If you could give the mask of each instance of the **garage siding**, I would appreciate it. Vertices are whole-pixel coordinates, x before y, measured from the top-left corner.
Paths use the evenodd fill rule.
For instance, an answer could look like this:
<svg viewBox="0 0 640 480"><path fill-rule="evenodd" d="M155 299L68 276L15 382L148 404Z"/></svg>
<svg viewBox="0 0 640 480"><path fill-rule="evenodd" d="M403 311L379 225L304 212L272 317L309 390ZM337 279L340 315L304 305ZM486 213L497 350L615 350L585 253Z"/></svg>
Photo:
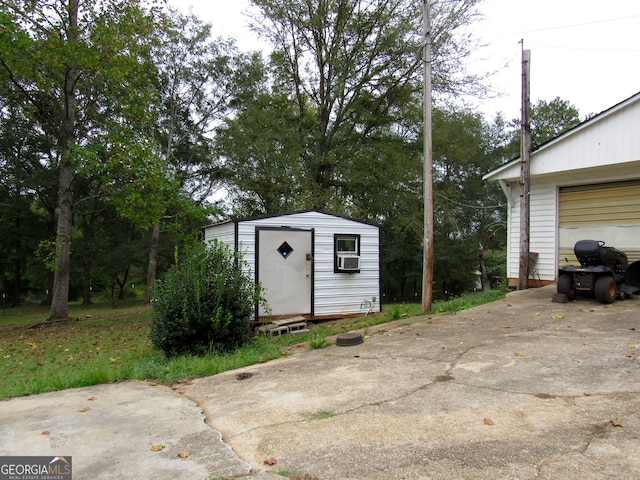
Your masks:
<svg viewBox="0 0 640 480"><path fill-rule="evenodd" d="M539 184L531 186L530 221L530 251L538 254L538 260L529 276L530 279L551 281L555 280L556 273L555 256L555 232L557 220L557 195L555 186L551 184ZM516 285L519 274L520 224L520 203L519 201L508 211L510 230L508 249L508 279L515 279Z"/></svg>

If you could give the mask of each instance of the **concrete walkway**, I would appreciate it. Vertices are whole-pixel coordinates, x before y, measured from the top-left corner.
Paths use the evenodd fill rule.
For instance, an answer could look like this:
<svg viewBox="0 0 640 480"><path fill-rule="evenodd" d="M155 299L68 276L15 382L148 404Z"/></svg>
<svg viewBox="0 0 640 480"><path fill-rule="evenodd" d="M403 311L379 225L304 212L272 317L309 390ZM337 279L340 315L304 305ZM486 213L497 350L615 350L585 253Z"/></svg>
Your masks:
<svg viewBox="0 0 640 480"><path fill-rule="evenodd" d="M413 319L369 329L362 345L301 351L290 357L178 385L176 389L143 383L127 382L14 399L0 403L0 455L72 455L74 478L180 478L205 479L239 476L260 479L303 478L307 480L356 479L565 479L640 478L640 363L640 308L638 297L606 306L586 297L567 304L552 304L553 286L513 293L503 300L452 315L432 317L430 324ZM153 445L165 445L161 451L151 451Z"/></svg>

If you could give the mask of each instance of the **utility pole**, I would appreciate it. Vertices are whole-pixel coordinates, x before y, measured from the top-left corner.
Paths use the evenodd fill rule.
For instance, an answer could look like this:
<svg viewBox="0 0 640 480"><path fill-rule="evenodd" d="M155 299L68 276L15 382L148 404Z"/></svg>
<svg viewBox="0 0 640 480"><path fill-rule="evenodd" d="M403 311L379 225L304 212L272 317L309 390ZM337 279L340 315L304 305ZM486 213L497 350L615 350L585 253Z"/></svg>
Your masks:
<svg viewBox="0 0 640 480"><path fill-rule="evenodd" d="M531 142L530 113L530 58L531 52L528 50L522 50L522 93L521 126L522 139L521 144L521 160L520 164L521 168L520 177L521 190L520 205L520 242L519 275L518 290L528 289L529 265L530 235L530 164Z"/></svg>
<svg viewBox="0 0 640 480"><path fill-rule="evenodd" d="M423 96L424 112L424 170L423 174L424 208L423 268L422 289L422 311L426 312L431 309L433 292L433 239L434 234L433 225L433 179L432 166L433 162L432 141L432 99L431 95L432 85L431 42L431 25L429 0L423 0L424 4L423 13L423 23L424 45L423 56L424 78Z"/></svg>

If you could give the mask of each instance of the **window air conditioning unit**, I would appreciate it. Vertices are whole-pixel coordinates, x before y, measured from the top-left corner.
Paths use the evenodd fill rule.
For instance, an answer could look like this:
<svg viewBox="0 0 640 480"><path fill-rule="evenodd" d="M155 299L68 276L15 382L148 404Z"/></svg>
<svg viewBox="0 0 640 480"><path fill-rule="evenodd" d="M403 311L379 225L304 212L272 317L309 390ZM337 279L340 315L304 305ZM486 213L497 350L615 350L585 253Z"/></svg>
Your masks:
<svg viewBox="0 0 640 480"><path fill-rule="evenodd" d="M342 271L356 271L360 269L360 257L356 255L342 255L338 254L338 269Z"/></svg>

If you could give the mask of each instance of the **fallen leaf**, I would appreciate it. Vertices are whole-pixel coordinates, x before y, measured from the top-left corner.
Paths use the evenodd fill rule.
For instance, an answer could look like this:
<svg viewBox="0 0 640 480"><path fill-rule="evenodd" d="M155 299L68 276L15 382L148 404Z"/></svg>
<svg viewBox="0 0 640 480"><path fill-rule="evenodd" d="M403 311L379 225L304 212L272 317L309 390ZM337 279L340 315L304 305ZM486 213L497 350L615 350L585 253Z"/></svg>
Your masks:
<svg viewBox="0 0 640 480"><path fill-rule="evenodd" d="M159 444L151 446L151 451L159 451L163 450L165 446L161 444Z"/></svg>
<svg viewBox="0 0 640 480"><path fill-rule="evenodd" d="M91 410L91 408L87 406L88 407L86 407L81 408L77 411L81 413L87 412Z"/></svg>
<svg viewBox="0 0 640 480"><path fill-rule="evenodd" d="M42 433L42 435L49 435L52 433L48 430L44 430Z"/></svg>
<svg viewBox="0 0 640 480"><path fill-rule="evenodd" d="M584 392L583 395L586 396L592 396L592 393L590 392Z"/></svg>
<svg viewBox="0 0 640 480"><path fill-rule="evenodd" d="M494 422L489 418L484 418L483 422L484 422L485 425L490 425L488 426L494 425Z"/></svg>
<svg viewBox="0 0 640 480"><path fill-rule="evenodd" d="M524 353L516 352L514 355L518 357L522 357L526 355Z"/></svg>
<svg viewBox="0 0 640 480"><path fill-rule="evenodd" d="M618 427L624 427L624 425L616 420L611 420L610 422L613 426Z"/></svg>
<svg viewBox="0 0 640 480"><path fill-rule="evenodd" d="M535 316L540 316L540 312L535 312Z"/></svg>
<svg viewBox="0 0 640 480"><path fill-rule="evenodd" d="M181 452L177 454L178 457L183 458L188 458L190 456L190 452L186 451L185 452Z"/></svg>
<svg viewBox="0 0 640 480"><path fill-rule="evenodd" d="M637 355L632 353L632 354L627 355L627 358L629 358L633 360L634 359L636 359Z"/></svg>
<svg viewBox="0 0 640 480"><path fill-rule="evenodd" d="M267 458L269 459L265 459L263 463L267 465L273 465L277 464L277 460L274 458Z"/></svg>
<svg viewBox="0 0 640 480"><path fill-rule="evenodd" d="M635 349L636 347L636 345L634 344L629 344L628 347L630 349Z"/></svg>
<svg viewBox="0 0 640 480"><path fill-rule="evenodd" d="M93 401L97 400L97 397L93 396L91 397L90 397L86 400Z"/></svg>

